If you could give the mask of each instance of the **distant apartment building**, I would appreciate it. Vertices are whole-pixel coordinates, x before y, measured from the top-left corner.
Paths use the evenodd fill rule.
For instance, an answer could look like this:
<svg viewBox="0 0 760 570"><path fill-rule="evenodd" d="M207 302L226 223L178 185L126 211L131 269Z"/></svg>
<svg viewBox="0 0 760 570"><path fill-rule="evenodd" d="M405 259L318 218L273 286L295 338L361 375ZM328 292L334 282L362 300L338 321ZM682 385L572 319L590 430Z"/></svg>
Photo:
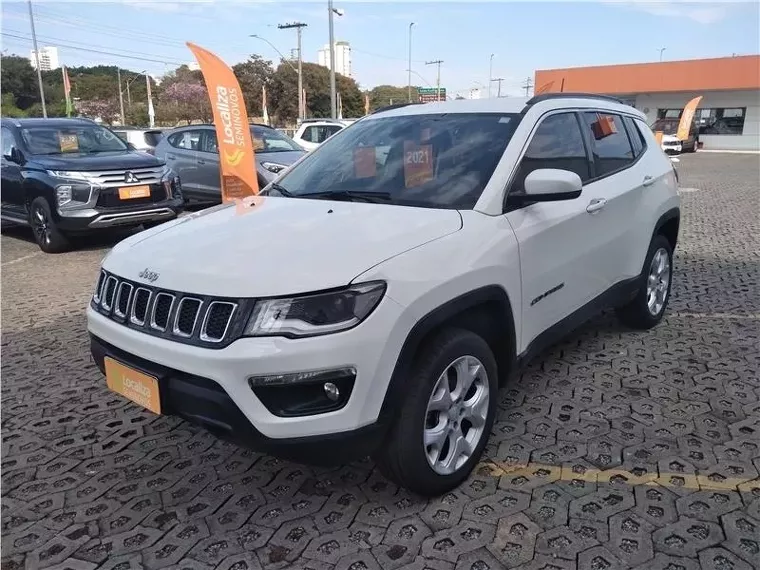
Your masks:
<svg viewBox="0 0 760 570"><path fill-rule="evenodd" d="M334 48L335 54L335 72L342 75L349 77L351 76L351 49L349 43L345 41L337 41ZM323 48L318 51L318 64L330 68L330 47L327 43Z"/></svg>
<svg viewBox="0 0 760 570"><path fill-rule="evenodd" d="M43 71L49 71L60 67L59 61L58 48L51 46L41 47L39 57L40 69ZM37 59L35 50L31 50L30 55L31 65L35 70L37 67Z"/></svg>

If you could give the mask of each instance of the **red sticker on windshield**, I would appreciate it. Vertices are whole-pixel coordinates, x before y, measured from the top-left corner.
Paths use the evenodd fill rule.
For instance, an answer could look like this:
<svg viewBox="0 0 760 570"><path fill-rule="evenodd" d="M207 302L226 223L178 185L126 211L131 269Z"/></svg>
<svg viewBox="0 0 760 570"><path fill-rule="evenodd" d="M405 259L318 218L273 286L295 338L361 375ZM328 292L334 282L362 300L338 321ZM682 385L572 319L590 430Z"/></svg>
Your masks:
<svg viewBox="0 0 760 570"><path fill-rule="evenodd" d="M376 176L376 158L375 147L361 147L354 149L354 168L355 178L368 178Z"/></svg>
<svg viewBox="0 0 760 570"><path fill-rule="evenodd" d="M405 188L412 188L424 184L434 178L433 166L432 145L428 144L424 145L419 145L411 141L405 141L404 146L404 166Z"/></svg>

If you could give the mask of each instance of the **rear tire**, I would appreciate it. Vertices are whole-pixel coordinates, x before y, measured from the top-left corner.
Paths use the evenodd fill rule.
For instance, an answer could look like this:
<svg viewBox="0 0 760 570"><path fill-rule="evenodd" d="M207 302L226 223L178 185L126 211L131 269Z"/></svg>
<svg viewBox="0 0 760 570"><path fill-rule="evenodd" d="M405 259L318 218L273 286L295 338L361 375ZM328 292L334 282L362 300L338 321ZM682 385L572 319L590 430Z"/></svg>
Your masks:
<svg viewBox="0 0 760 570"><path fill-rule="evenodd" d="M497 365L491 349L481 337L467 330L451 328L442 331L422 347L407 382L408 392L385 444L374 457L382 473L389 479L415 493L425 496L437 496L454 488L466 479L478 461L487 442L493 424L498 396Z"/></svg>
<svg viewBox="0 0 760 570"><path fill-rule="evenodd" d="M647 330L658 324L662 319L669 301L672 283L673 251L669 242L663 235L657 235L651 242L640 280L640 287L634 299L627 304L617 309L617 314L622 323L634 329Z"/></svg>
<svg viewBox="0 0 760 570"><path fill-rule="evenodd" d="M52 212L48 200L41 196L34 199L29 206L29 222L34 234L35 239L42 251L46 253L60 253L69 249L70 245L69 240L65 234L61 232L52 216Z"/></svg>

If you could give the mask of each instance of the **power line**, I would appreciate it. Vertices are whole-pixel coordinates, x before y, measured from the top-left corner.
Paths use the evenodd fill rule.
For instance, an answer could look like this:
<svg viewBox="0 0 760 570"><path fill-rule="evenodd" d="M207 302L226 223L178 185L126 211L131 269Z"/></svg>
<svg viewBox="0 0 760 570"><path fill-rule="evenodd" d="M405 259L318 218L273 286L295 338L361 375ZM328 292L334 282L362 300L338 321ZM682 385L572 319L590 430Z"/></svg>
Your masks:
<svg viewBox="0 0 760 570"><path fill-rule="evenodd" d="M157 63L166 63L176 65L183 65L185 62L180 62L168 60L162 60L151 58L142 57L135 55L122 54L101 50L90 49L62 43L58 42L59 46L74 50L100 54L109 55L125 59L132 59ZM13 38L30 41L31 37L25 37L6 32L0 32L1 35Z"/></svg>

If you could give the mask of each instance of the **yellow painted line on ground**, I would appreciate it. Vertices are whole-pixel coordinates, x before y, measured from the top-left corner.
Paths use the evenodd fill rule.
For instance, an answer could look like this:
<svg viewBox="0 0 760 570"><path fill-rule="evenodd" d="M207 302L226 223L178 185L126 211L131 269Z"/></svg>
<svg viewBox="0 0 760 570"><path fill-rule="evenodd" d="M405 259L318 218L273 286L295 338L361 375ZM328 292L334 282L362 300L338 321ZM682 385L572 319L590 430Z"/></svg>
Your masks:
<svg viewBox="0 0 760 570"><path fill-rule="evenodd" d="M8 261L2 263L2 266L12 265L13 264L18 263L37 256L42 254L40 253L42 252L38 252L31 254L15 259Z"/></svg>
<svg viewBox="0 0 760 570"><path fill-rule="evenodd" d="M713 490L749 490L760 487L760 479L742 478L724 478L677 472L647 472L638 474L624 469L615 469L601 470L581 465L574 466L571 462L562 466L533 463L523 464L512 464L495 461L485 461L476 466L475 473L480 476L501 478L506 477L514 483L513 488L519 490L521 477L527 489L535 486L526 484L540 478L546 485L558 481L567 482L580 481L605 485L657 485L675 490L683 489L708 491Z"/></svg>

